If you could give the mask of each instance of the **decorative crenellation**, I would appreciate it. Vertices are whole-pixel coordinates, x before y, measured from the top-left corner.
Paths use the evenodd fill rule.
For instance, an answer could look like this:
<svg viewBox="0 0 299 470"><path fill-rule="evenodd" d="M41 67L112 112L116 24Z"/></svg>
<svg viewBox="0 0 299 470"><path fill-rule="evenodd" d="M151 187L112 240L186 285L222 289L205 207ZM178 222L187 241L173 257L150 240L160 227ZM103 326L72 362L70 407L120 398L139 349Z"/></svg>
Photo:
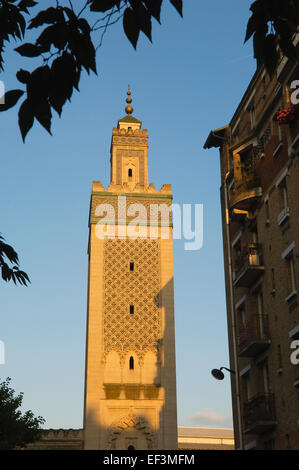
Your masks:
<svg viewBox="0 0 299 470"><path fill-rule="evenodd" d="M59 428L61 429L43 429L42 432L42 438L43 440L50 439L48 440L57 439L77 439L82 440L83 438L83 429L63 429Z"/></svg>
<svg viewBox="0 0 299 470"><path fill-rule="evenodd" d="M111 182L107 188L105 188L100 181L93 181L92 188L92 195L98 195L98 193L110 195L115 195L123 193L133 193L131 194L141 193L145 196L152 194L161 194L163 198L167 196L172 199L171 184L164 184L161 188L159 192L152 183L148 186L138 185L138 184L133 188L126 183L120 184L116 184ZM130 196L130 194L127 195Z"/></svg>
<svg viewBox="0 0 299 470"><path fill-rule="evenodd" d="M159 294L161 288L160 275L160 240L141 239L133 240L109 239L104 241L104 319L103 323L104 349L104 357L111 351L116 351L122 359L128 351L134 351L138 358L142 358L147 351L152 351L158 354L158 342L161 337L161 327L160 308L155 299ZM133 260L135 268L134 272L130 272L129 267ZM134 307L134 314L130 314L129 307L132 303Z"/></svg>
<svg viewBox="0 0 299 470"><path fill-rule="evenodd" d="M147 129L139 129L121 128L122 129L117 128L113 128L113 132L112 133L113 137L120 136L130 136L148 137L148 133Z"/></svg>

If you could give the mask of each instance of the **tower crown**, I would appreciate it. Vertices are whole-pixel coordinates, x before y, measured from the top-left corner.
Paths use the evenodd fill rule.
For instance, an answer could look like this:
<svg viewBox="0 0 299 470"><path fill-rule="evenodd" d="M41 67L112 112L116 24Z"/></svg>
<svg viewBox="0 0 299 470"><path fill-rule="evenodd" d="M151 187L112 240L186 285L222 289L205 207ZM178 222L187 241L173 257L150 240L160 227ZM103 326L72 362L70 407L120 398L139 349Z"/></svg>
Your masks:
<svg viewBox="0 0 299 470"><path fill-rule="evenodd" d="M131 93L129 89L127 92L127 97L126 101L128 104L125 109L126 113L127 111L127 115L133 114L132 113L133 111L133 107L131 105L132 99L130 95L131 95Z"/></svg>
<svg viewBox="0 0 299 470"><path fill-rule="evenodd" d="M133 111L132 102L131 91L128 89L126 101L127 105L125 109L127 115L119 120L117 128L113 129L111 148L111 183L119 185L128 185L128 189L132 190L136 187L147 188L148 184L148 131L141 129L142 121L138 120L132 115Z"/></svg>
<svg viewBox="0 0 299 470"><path fill-rule="evenodd" d="M118 127L119 129L123 129L132 130L141 129L142 121L139 120L135 118L132 114L134 110L134 109L131 104L132 103L131 92L128 88L126 101L127 105L125 108L125 113L126 111L127 115L118 121Z"/></svg>

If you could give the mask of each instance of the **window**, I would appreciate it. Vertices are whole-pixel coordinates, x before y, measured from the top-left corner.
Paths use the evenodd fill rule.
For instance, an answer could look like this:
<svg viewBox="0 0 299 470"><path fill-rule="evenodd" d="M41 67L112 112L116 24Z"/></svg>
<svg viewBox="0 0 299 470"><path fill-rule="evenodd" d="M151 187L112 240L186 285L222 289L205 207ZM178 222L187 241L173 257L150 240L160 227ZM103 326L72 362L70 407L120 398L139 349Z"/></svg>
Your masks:
<svg viewBox="0 0 299 470"><path fill-rule="evenodd" d="M257 311L259 315L260 315L264 314L264 310L263 293L261 287L257 292Z"/></svg>
<svg viewBox="0 0 299 470"><path fill-rule="evenodd" d="M134 314L134 305L131 304L130 307L130 314Z"/></svg>
<svg viewBox="0 0 299 470"><path fill-rule="evenodd" d="M249 401L252 397L252 392L251 387L250 376L249 372L242 377L243 388L243 392L245 399L245 401Z"/></svg>
<svg viewBox="0 0 299 470"><path fill-rule="evenodd" d="M286 263L288 276L287 275L288 285L288 291L289 293L287 297L286 296L286 301L290 301L289 300L296 295L296 285L295 268L295 264L294 253L293 251L295 246L295 242L292 242L289 246L282 254L282 259L284 259Z"/></svg>
<svg viewBox="0 0 299 470"><path fill-rule="evenodd" d="M245 302L244 302L237 308L238 320L240 327L244 327L246 324L246 317Z"/></svg>
<svg viewBox="0 0 299 470"><path fill-rule="evenodd" d="M296 287L295 270L295 266L293 252L286 258L288 269L288 284L289 290L291 294L295 292L296 292Z"/></svg>
<svg viewBox="0 0 299 470"><path fill-rule="evenodd" d="M253 171L254 159L253 148L251 147L247 147L246 149L241 152L240 153L240 157L241 173L242 177L247 177L248 173Z"/></svg>
<svg viewBox="0 0 299 470"><path fill-rule="evenodd" d="M256 123L256 112L254 103L252 103L248 109L250 115L250 119L251 129L253 129L255 127Z"/></svg>
<svg viewBox="0 0 299 470"><path fill-rule="evenodd" d="M279 125L274 115L272 119L272 135L277 135L280 143L283 139L283 130L281 125Z"/></svg>
<svg viewBox="0 0 299 470"><path fill-rule="evenodd" d="M129 368L130 370L134 370L134 358L131 356L129 360Z"/></svg>
<svg viewBox="0 0 299 470"><path fill-rule="evenodd" d="M277 219L278 223L278 225L282 225L288 218L289 217L288 196L286 176L286 175L285 173L276 184L279 194L278 192L279 202L280 212Z"/></svg>
<svg viewBox="0 0 299 470"><path fill-rule="evenodd" d="M281 210L285 209L288 205L288 197L286 180L285 177L278 188L279 188L280 207Z"/></svg>
<svg viewBox="0 0 299 470"><path fill-rule="evenodd" d="M130 169L132 168L128 169L128 177L131 178L132 176L132 169Z"/></svg>
<svg viewBox="0 0 299 470"><path fill-rule="evenodd" d="M269 374L269 370L267 361L264 362L262 369L263 373L264 389L265 393L268 394L269 394L271 390L270 383Z"/></svg>
<svg viewBox="0 0 299 470"><path fill-rule="evenodd" d="M130 271L134 271L134 262L130 262Z"/></svg>

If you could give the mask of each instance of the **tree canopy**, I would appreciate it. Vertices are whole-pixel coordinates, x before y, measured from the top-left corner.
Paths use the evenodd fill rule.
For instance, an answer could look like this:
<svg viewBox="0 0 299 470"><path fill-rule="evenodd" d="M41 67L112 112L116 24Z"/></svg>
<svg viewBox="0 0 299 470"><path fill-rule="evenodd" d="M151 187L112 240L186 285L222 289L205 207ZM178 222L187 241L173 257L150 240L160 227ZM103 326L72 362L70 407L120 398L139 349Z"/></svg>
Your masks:
<svg viewBox="0 0 299 470"><path fill-rule="evenodd" d="M71 99L74 89L79 90L79 83L82 71L97 73L96 58L96 49L100 46L107 28L122 19L124 32L135 49L141 31L151 40L152 18L160 22L162 0L88 0L83 3L76 13L72 1L56 1L56 6L52 6L46 9L40 9L34 17L26 21L25 14L30 15L31 9L37 10L43 3L30 0L22 0L16 4L16 0L2 0L0 4L0 70L4 71L4 45L13 38L23 41L28 30L37 30L37 37L34 43L24 42L14 50L22 56L32 58L41 57L41 65L32 71L20 69L16 74L18 80L25 88L10 90L5 94L4 103L0 105L0 111L4 111L14 106L24 94L25 98L21 104L18 115L19 125L23 141L36 120L51 134L52 110L61 115L63 107L67 100ZM169 0L178 12L182 15L182 0ZM97 16L92 24L83 16L87 9ZM97 47L95 41L99 38L93 34L102 29L101 41Z"/></svg>
<svg viewBox="0 0 299 470"><path fill-rule="evenodd" d="M41 65L31 71L20 69L15 75L24 88L9 90L5 95L0 106L0 111L5 111L16 105L20 98L24 97L18 112L18 120L23 142L36 119L51 135L51 123L53 110L61 116L64 104L71 99L74 89L79 90L79 84L82 71L97 73L96 52L101 45L108 27L122 20L124 32L134 48L136 48L141 31L151 42L152 38L152 18L160 23L162 0L82 0L79 8L76 0L76 11L72 1L56 0L55 5L42 10L42 2L31 0L0 0L0 71L4 71L4 45L14 39L23 42L14 50L22 56L32 58L40 57ZM299 14L299 0L255 0L250 8L252 14L248 21L245 42L253 37L254 56L259 64L264 64L268 72L272 76L280 58L280 52L292 60L298 60L296 49L293 43L293 36L297 28ZM181 16L183 15L183 0L169 0ZM25 42L25 35L29 30L37 31L35 43ZM98 31L102 31L100 43L96 44L98 37ZM90 11L94 16L94 22L90 20ZM32 11L36 15L31 17Z"/></svg>
<svg viewBox="0 0 299 470"><path fill-rule="evenodd" d="M298 61L298 53L293 41L294 34L296 33L299 22L299 0L255 0L250 7L252 14L248 22L246 31L245 42L250 38L253 37L254 56L257 60L258 65L264 64L269 74L272 76L281 57L281 54L294 61Z"/></svg>
<svg viewBox="0 0 299 470"><path fill-rule="evenodd" d="M31 410L27 411L23 414L19 408L21 407L23 398L23 392L15 396L15 391L10 386L11 379L8 378L0 384L0 450L12 450L18 448L24 448L28 444L36 441L41 438L41 430L40 426L46 421L41 416L35 417Z"/></svg>

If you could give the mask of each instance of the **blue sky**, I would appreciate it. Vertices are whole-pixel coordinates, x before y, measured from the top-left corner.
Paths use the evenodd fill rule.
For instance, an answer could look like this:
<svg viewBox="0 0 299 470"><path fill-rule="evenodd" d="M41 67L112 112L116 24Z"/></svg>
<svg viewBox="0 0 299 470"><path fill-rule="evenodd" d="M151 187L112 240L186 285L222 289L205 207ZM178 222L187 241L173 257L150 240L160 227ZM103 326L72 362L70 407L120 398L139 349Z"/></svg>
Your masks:
<svg viewBox="0 0 299 470"><path fill-rule="evenodd" d="M109 182L109 153L112 130L124 113L127 84L131 85L135 117L143 121L143 127L149 130L149 179L158 190L165 183L171 183L176 203L204 204L204 242L200 251L184 251L184 240L174 240L175 307L178 419L180 425L231 427L231 401L229 376L222 382L215 381L209 372L213 367L229 366L226 318L219 189L220 183L218 150L202 150L208 132L229 122L255 70L251 43L243 45L251 1L226 0L211 0L207 2L184 0L184 19L180 18L168 1L164 0L161 25L153 23L153 45L142 34L135 52L125 37L120 22L106 33L103 46L98 50L98 76L83 73L79 93L75 91L71 103L66 105L61 119L54 115L51 138L37 123L23 145L17 124L17 107L1 115L1 137L0 230L6 239L19 253L22 268L29 274L32 282L29 288L0 283L0 338L5 344L6 361L0 368L0 378L11 377L13 389L24 392L23 408L32 410L46 419L45 428L82 428L83 412L87 282L87 253L89 202L92 180L100 180L106 187ZM19 87L14 73L21 67L31 70L33 64L30 59L22 59L11 48L7 48L5 73L0 74L7 90Z"/></svg>

